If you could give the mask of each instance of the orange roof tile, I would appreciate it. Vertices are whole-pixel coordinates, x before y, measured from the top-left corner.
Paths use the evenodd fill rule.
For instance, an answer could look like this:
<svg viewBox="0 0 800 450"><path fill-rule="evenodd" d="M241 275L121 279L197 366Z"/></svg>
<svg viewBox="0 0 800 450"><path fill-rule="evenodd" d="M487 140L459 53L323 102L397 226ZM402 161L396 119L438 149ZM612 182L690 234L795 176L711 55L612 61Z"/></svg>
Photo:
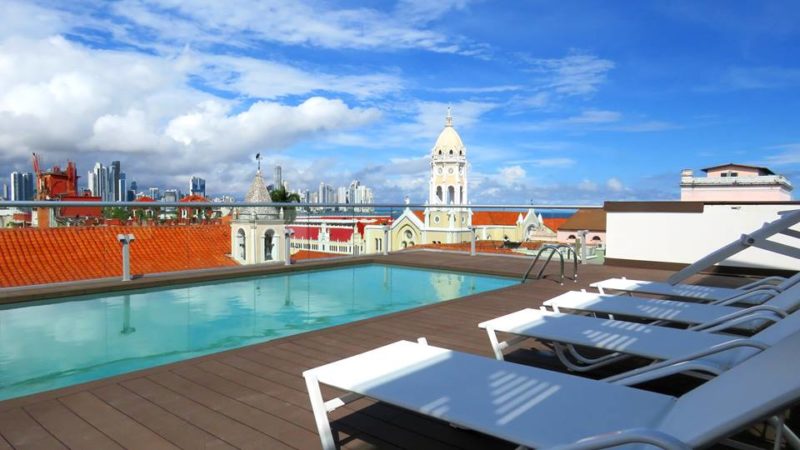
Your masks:
<svg viewBox="0 0 800 450"><path fill-rule="evenodd" d="M473 213L472 220L472 224L476 226L489 225L495 225L512 226L516 225L517 220L521 213L513 211L477 211Z"/></svg>
<svg viewBox="0 0 800 450"><path fill-rule="evenodd" d="M424 215L424 211L420 210L413 210L414 215L422 222L424 223L425 219Z"/></svg>
<svg viewBox="0 0 800 450"><path fill-rule="evenodd" d="M294 261L335 257L346 256L346 255L331 253L317 251L305 250L299 250L298 252L293 254L291 258Z"/></svg>
<svg viewBox="0 0 800 450"><path fill-rule="evenodd" d="M121 276L121 246L117 239L117 234L128 233L134 234L135 239L131 246L131 273L135 275L238 265L226 255L230 252L230 226L216 224L210 225L175 226L110 226L37 229L33 228L0 229L0 287L7 287Z"/></svg>
<svg viewBox="0 0 800 450"><path fill-rule="evenodd" d="M543 222L546 227L555 232L569 219L567 218L542 218Z"/></svg>

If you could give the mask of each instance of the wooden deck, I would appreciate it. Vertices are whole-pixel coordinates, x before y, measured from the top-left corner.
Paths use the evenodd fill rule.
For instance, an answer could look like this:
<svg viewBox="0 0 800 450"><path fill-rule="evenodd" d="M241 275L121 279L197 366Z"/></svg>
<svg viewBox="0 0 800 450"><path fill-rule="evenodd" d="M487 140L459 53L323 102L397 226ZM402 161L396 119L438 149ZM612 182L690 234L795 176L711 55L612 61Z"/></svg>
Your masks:
<svg viewBox="0 0 800 450"><path fill-rule="evenodd" d="M668 272L590 265L581 267L579 284L569 282L562 287L554 281L540 280L474 296L304 334L17 399L0 402L0 449L105 449L128 448L155 449L166 448L205 449L245 448L274 449L319 449L319 443L301 371L401 339L415 339L423 335L434 345L491 357L487 336L476 325L481 321L527 307L538 307L541 302L569 289L587 287L588 283L614 276L649 279L665 279ZM343 449L393 448L434 449L456 449L513 448L508 444L363 398L332 413L332 423ZM381 258L381 262L520 276L530 261L526 259L496 256L471 257L441 252L406 252ZM515 353L510 359L548 365L550 360L537 351L526 350ZM744 281L736 278L710 277L703 282L718 285L736 285ZM334 392L324 391L326 398Z"/></svg>

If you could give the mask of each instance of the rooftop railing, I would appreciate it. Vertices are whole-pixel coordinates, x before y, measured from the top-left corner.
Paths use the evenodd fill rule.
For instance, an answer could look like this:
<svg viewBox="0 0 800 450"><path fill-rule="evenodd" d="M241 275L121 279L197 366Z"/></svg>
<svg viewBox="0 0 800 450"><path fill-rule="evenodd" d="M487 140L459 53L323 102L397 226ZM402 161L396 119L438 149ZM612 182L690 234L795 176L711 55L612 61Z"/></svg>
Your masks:
<svg viewBox="0 0 800 450"><path fill-rule="evenodd" d="M311 203L179 202L2 201L0 208L0 297L11 288L102 280L129 280L169 273L259 267L278 264L295 264L325 258L347 258L421 249L462 252L466 254L493 253L532 257L540 246L576 238L574 234L557 233L558 226L577 209L603 207L590 204L525 204L437 205L394 203L366 204Z"/></svg>

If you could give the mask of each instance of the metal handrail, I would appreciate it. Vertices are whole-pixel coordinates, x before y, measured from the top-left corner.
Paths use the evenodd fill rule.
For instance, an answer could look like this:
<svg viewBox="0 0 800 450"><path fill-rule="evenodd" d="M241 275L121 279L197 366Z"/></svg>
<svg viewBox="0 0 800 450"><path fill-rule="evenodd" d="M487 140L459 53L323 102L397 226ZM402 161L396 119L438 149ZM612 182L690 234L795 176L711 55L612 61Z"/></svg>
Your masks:
<svg viewBox="0 0 800 450"><path fill-rule="evenodd" d="M552 259L554 254L558 254L560 262L560 284L563 285L565 276L564 260L563 249L567 249L568 258L571 254L573 261L573 274L572 278L566 277L577 283L578 269L578 261L577 254L572 246L561 244L556 245L548 244L541 247L537 253L534 259L524 274L520 282L523 283L527 280L530 273L545 251L550 251L549 255L540 269L535 279L541 279L547 266Z"/></svg>
<svg viewBox="0 0 800 450"><path fill-rule="evenodd" d="M396 203L349 204L333 203L302 203L258 202L166 202L162 201L144 202L81 201L77 200L64 201L32 200L30 201L0 201L0 208L11 207L79 207L91 206L100 207L123 207L144 208L167 207L189 207L193 208L204 207L272 207L317 208L329 208L338 207L351 209L370 208L441 208L446 209L450 208L481 209L491 208L504 209L551 209L555 210L596 209L603 208L603 205L583 205L579 204L569 205L547 204L459 204L437 205L420 203L416 204Z"/></svg>

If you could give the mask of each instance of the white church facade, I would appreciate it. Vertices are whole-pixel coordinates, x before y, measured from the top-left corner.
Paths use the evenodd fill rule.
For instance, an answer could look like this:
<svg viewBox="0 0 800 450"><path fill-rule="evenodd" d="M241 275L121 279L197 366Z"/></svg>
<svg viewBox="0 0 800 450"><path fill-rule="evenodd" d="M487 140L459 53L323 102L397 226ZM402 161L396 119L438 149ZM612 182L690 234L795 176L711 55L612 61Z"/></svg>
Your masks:
<svg viewBox="0 0 800 450"><path fill-rule="evenodd" d="M556 241L556 229L548 227L545 219L531 208L525 211L499 211L473 210L469 204L469 194L467 149L453 125L453 119L448 108L445 125L431 150L428 200L424 210L405 209L399 217L368 215L357 215L320 217L310 216L299 217L292 223L285 223L282 211L272 207L250 208L234 211L231 223L231 257L241 264L286 262L286 233L292 235L288 245L292 257L308 256L313 253L312 257L363 254L378 254L388 251L397 251L423 244L456 244L470 241L474 228L477 240L496 241ZM259 167L245 199L249 202L270 203L270 198Z"/></svg>

